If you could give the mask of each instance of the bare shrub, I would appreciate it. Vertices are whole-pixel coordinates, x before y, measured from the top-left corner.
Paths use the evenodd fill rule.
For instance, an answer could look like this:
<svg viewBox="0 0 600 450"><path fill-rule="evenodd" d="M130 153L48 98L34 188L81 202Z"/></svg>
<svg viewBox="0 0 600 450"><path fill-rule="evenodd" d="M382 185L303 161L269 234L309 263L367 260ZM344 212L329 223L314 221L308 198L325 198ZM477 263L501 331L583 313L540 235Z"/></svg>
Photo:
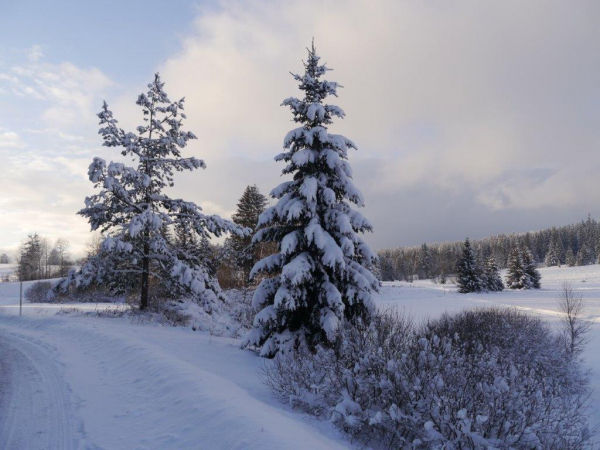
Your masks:
<svg viewBox="0 0 600 450"><path fill-rule="evenodd" d="M575 291L569 283L564 283L558 299L559 304L559 308L563 315L561 322L561 335L564 346L567 352L576 357L581 355L589 340L589 332L593 322L585 319L584 315L586 303L582 293Z"/></svg>
<svg viewBox="0 0 600 450"><path fill-rule="evenodd" d="M125 296L114 294L108 287L95 284L91 284L84 287L79 287L71 286L67 289L63 291L59 291L52 289L48 296L48 300L57 303L120 303L125 301Z"/></svg>
<svg viewBox="0 0 600 450"><path fill-rule="evenodd" d="M252 300L254 292L254 289L243 288L241 289L232 289L226 292L227 297L224 303L224 312L229 315L234 323L238 324L240 329L239 336L241 336L247 332L252 328L253 322L258 310L252 306Z"/></svg>
<svg viewBox="0 0 600 450"><path fill-rule="evenodd" d="M25 290L24 296L26 300L32 303L39 303L48 302L47 296L49 291L52 287L52 283L47 281L39 281L34 283Z"/></svg>
<svg viewBox="0 0 600 450"><path fill-rule="evenodd" d="M279 355L273 360L264 362L262 377L276 397L317 416L328 419L360 441L376 447L423 449L486 449L490 448L523 450L536 448L570 450L590 448L591 433L587 426L589 390L586 377L578 361L568 356L557 343L558 338L541 320L510 309L481 309L445 316L418 326L399 313L388 313L378 316L370 323L347 323L339 329L335 344L331 349L319 348L313 353L305 349Z"/></svg>

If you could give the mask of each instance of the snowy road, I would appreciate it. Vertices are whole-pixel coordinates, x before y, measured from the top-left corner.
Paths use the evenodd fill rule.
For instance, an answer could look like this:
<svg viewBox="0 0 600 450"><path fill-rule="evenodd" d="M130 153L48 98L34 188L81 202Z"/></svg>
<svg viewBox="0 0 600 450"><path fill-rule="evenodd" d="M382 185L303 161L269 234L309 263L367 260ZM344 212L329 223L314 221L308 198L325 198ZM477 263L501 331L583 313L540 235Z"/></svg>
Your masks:
<svg viewBox="0 0 600 450"><path fill-rule="evenodd" d="M273 399L259 378L261 359L249 351L240 351L238 342L182 329L132 325L127 320L45 315L30 308L25 311L31 316L18 317L13 309L5 308L0 315L0 356L2 363L2 396L0 400L0 449L21 450L103 450L290 449L346 449L351 446L331 427L290 410Z"/></svg>
<svg viewBox="0 0 600 450"><path fill-rule="evenodd" d="M67 450L83 448L80 445L81 430L81 421L77 419L76 407L69 389L63 378L62 367L53 360L51 350L21 336L0 329L0 375L1 379L0 394L0 449L18 449L43 450L48 449L48 442L56 443L56 448Z"/></svg>

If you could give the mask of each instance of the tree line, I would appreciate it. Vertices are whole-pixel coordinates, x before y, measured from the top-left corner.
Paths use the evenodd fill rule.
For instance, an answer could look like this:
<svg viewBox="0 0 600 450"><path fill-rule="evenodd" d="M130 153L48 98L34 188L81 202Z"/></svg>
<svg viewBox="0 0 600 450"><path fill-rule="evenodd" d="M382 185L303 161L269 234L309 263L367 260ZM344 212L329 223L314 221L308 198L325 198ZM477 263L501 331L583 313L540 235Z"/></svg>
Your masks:
<svg viewBox="0 0 600 450"><path fill-rule="evenodd" d="M470 241L476 256L482 261L491 256L502 270L508 267L513 249L518 248L529 254L536 265L553 266L566 265L570 266L595 264L600 258L600 223L588 216L587 219L575 224L559 227L554 227L537 231L522 233L503 234ZM457 272L457 263L460 261L463 249L463 242L436 243L382 250L378 252L380 263L381 278L385 281L400 280L411 281L416 278L436 278L443 279L450 276L455 276Z"/></svg>

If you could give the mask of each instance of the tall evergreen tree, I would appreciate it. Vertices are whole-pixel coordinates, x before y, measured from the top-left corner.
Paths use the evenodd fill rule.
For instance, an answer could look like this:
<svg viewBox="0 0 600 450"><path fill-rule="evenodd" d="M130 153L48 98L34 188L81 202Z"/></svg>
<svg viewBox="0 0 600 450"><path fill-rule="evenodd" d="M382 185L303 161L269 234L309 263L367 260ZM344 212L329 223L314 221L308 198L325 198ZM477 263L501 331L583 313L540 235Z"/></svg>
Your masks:
<svg viewBox="0 0 600 450"><path fill-rule="evenodd" d="M492 292L496 292L504 290L504 284L500 275L499 269L497 265L493 256L488 256L485 261L484 267L483 271L485 275L486 290Z"/></svg>
<svg viewBox="0 0 600 450"><path fill-rule="evenodd" d="M481 272L477 262L475 254L471 246L469 239L467 238L464 243L462 256L457 267L457 277L458 293L464 293L481 292L484 288L480 275Z"/></svg>
<svg viewBox="0 0 600 450"><path fill-rule="evenodd" d="M530 282L525 284L527 287L535 289L541 289L541 275L537 268L532 254L530 250L526 249L522 252L523 268L525 275L529 277Z"/></svg>
<svg viewBox="0 0 600 450"><path fill-rule="evenodd" d="M99 115L102 135L105 147L121 147L123 156L132 157L138 166L127 166L113 161L108 164L102 158L95 158L89 168L88 175L94 186L100 188L100 192L85 199L86 206L78 213L89 220L92 231L99 230L107 235L99 254L91 257L81 270L71 274L59 287L65 288L72 283L84 285L94 282L100 283L126 275L139 277L141 310L148 306L149 282L151 275L159 279L163 286L182 290L203 303L209 310L221 294L220 288L205 266L199 265L197 260L187 258L174 247L169 236L168 228L175 225L202 238L231 232L242 235L245 231L241 227L217 216L203 214L200 207L191 202L180 199L171 199L162 191L174 185L174 172L206 168L204 161L192 157L183 159L181 151L191 139L196 139L193 133L182 130L184 99L171 102L163 89L164 84L157 73L146 94L139 95L137 103L142 109L145 123L137 128L137 133L127 132L117 126L117 122L105 102Z"/></svg>
<svg viewBox="0 0 600 450"><path fill-rule="evenodd" d="M331 342L342 319L369 318L374 307L370 293L378 287L378 281L366 267L376 262L377 256L364 242L358 233L372 230L372 226L363 215L352 209L351 203L363 206L363 197L352 181L351 167L347 161L349 148L356 148L350 139L327 132L333 117L344 118L344 112L337 106L323 104L328 95L337 96L338 84L322 78L329 69L320 63L314 45L309 50L304 75L293 75L304 95L304 99L290 98L284 100L283 105L290 107L296 122L302 125L287 134L284 140L284 151L275 160L287 162L282 174L292 174L292 180L284 182L272 191L271 195L279 200L276 205L267 209L260 217L259 224L260 229L254 237L254 242L278 242L278 252L258 262L253 269L252 275L262 272L271 275L260 283L253 297L253 305L261 310L255 318L253 328L244 341L243 346L261 346L261 356L272 357L278 352L305 345L310 347Z"/></svg>

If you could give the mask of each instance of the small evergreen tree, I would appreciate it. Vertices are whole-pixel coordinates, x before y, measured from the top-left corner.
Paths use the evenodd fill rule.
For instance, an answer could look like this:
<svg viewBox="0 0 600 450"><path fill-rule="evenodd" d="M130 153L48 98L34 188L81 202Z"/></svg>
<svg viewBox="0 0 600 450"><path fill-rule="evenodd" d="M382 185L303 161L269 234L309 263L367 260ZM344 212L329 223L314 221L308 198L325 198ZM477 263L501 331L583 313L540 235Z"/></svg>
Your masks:
<svg viewBox="0 0 600 450"><path fill-rule="evenodd" d="M493 292L498 292L504 290L504 284L500 275L499 269L494 258L491 255L486 258L484 266L484 270L486 286L486 290Z"/></svg>
<svg viewBox="0 0 600 450"><path fill-rule="evenodd" d="M0 264L8 264L10 263L10 259L8 255L6 253L2 253L4 254L0 255Z"/></svg>
<svg viewBox="0 0 600 450"><path fill-rule="evenodd" d="M537 268L532 254L530 250L526 249L522 252L523 270L525 275L529 277L529 281L530 282L526 283L526 288L539 289L541 288L541 275Z"/></svg>
<svg viewBox="0 0 600 450"><path fill-rule="evenodd" d="M508 267L506 283L507 287L511 289L527 289L531 288L533 283L529 275L525 271L522 253L518 247L514 247L511 252L508 264Z"/></svg>
<svg viewBox="0 0 600 450"><path fill-rule="evenodd" d="M107 235L98 254L90 257L85 265L77 272L73 272L57 287L65 289L72 283L80 286L92 283L109 283L112 287L127 284L130 288L141 285L140 309L148 307L149 281L151 276L159 279L161 286L169 290L184 292L199 300L209 311L222 294L217 281L212 277L208 268L196 257L178 249L170 237L169 228L175 225L187 235L196 234L202 239L230 232L242 235L246 231L237 225L214 215L209 216L202 213L200 207L191 202L168 197L163 190L174 185L174 172L206 168L204 162L193 157L183 159L181 151L191 139L196 139L193 133L182 130L184 99L172 103L163 89L164 84L157 73L146 94L138 96L137 104L142 108L145 123L137 128L137 133L126 132L118 126L106 102L98 115L101 127L99 131L106 147L122 147L122 156L131 156L138 166L130 166L97 158L90 165L88 173L90 179L101 191L85 199L86 206L78 213L87 218L93 231L98 230Z"/></svg>
<svg viewBox="0 0 600 450"><path fill-rule="evenodd" d="M464 243L462 256L459 262L457 269L458 274L457 278L458 292L463 293L481 292L484 288L480 275L481 273L480 269L477 263L475 254L471 246L469 239L467 238Z"/></svg>
<svg viewBox="0 0 600 450"><path fill-rule="evenodd" d="M351 203L363 206L363 197L352 181L351 167L347 161L349 148L356 148L350 139L327 132L333 117L344 118L344 112L337 106L323 104L328 95L337 96L338 83L321 79L329 69L320 63L314 45L309 50L304 75L293 75L304 95L304 99L288 98L282 104L291 108L295 122L302 125L287 134L284 141L285 152L277 156L275 160L287 162L282 174L292 174L293 179L283 183L270 193L279 202L261 214L254 242L278 242L278 252L255 264L251 276L262 272L272 276L262 280L253 297L253 306L262 310L255 317L253 328L243 342L244 346L261 346L261 356L272 357L278 352L305 345L312 348L319 344L327 345L333 341L340 322L344 319L353 320L359 318L368 320L374 307L370 292L378 288L378 281L367 268L377 260L376 255L357 233L373 230L371 224L359 213L351 208Z"/></svg>
<svg viewBox="0 0 600 450"><path fill-rule="evenodd" d="M244 287L248 284L251 270L255 263L264 256L264 251L265 243L252 243L252 235L246 236L233 236L229 239L233 258L237 269L241 271L241 277ZM253 234L256 233L259 216L265 210L268 200L259 190L256 185L251 186L247 186L237 205L237 209L232 219L235 223L241 226L252 230Z"/></svg>

